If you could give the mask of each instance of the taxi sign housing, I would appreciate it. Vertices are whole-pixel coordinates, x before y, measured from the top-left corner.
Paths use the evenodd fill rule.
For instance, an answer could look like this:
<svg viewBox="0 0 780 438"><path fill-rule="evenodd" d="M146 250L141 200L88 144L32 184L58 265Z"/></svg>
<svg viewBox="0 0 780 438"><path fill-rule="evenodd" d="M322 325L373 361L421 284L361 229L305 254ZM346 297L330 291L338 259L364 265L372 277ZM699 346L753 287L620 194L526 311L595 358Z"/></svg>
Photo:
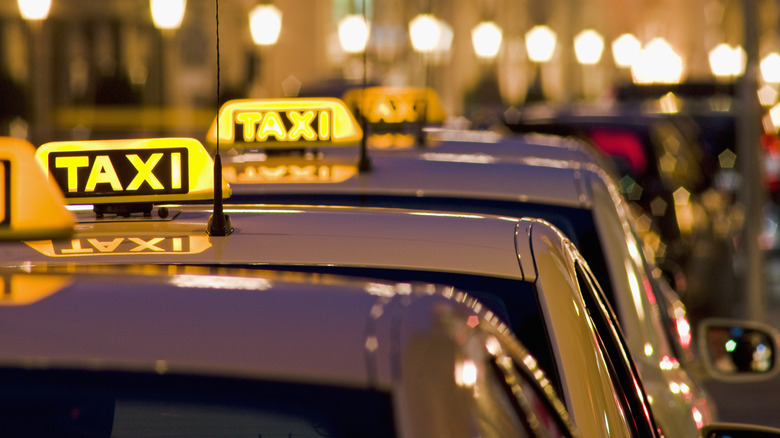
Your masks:
<svg viewBox="0 0 780 438"><path fill-rule="evenodd" d="M362 131L352 114L341 100L333 98L290 98L286 99L242 99L229 101L223 105L207 133L206 142L213 144L239 144L245 147L271 148L282 149L296 147L354 144L362 139Z"/></svg>
<svg viewBox="0 0 780 438"><path fill-rule="evenodd" d="M56 185L48 181L46 176L35 162L33 145L25 140L3 136L0 140L0 212L0 240L9 240L66 237L73 233L74 218L66 208L62 194Z"/></svg>
<svg viewBox="0 0 780 438"><path fill-rule="evenodd" d="M38 149L35 155L40 165L50 173L50 178L57 183L62 190L68 204L97 204L161 203L175 201L211 199L214 195L214 161L199 141L191 138L151 138L145 139L72 141L46 143ZM230 186L222 178L222 191L230 196Z"/></svg>

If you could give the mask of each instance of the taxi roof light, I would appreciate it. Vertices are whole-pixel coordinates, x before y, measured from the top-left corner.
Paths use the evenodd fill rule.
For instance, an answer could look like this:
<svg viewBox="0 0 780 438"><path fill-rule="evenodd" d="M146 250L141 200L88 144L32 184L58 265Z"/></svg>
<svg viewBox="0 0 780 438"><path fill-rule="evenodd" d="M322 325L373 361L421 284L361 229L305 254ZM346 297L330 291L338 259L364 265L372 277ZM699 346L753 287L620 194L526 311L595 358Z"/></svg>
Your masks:
<svg viewBox="0 0 780 438"><path fill-rule="evenodd" d="M359 115L366 125L367 144L374 148L403 148L410 147L416 144L421 146L427 141L424 134L426 125L437 125L445 122L446 116L436 91L429 88L381 86L377 87L359 88L350 90L343 95L343 100L354 113Z"/></svg>
<svg viewBox="0 0 780 438"><path fill-rule="evenodd" d="M1 137L0 142L0 188L0 240L51 239L67 237L73 233L74 219L73 214L66 209L63 195L57 186L48 180L45 174L37 164L34 157L35 149L33 145L22 139L7 137Z"/></svg>
<svg viewBox="0 0 780 438"><path fill-rule="evenodd" d="M241 99L228 101L223 105L208 132L206 138L207 142L213 144L239 144L248 148L284 149L304 147L353 144L361 140L362 131L354 117L342 100L331 98L287 98L285 99Z"/></svg>
<svg viewBox="0 0 780 438"><path fill-rule="evenodd" d="M211 200L214 194L214 163L210 155L198 140L190 138L151 138L143 139L68 141L46 143L37 149L35 156L41 166L60 187L68 204L94 204L96 212L119 214L149 211L152 204L198 200ZM222 190L226 197L230 195L230 187L223 177ZM104 205L131 205L114 210Z"/></svg>

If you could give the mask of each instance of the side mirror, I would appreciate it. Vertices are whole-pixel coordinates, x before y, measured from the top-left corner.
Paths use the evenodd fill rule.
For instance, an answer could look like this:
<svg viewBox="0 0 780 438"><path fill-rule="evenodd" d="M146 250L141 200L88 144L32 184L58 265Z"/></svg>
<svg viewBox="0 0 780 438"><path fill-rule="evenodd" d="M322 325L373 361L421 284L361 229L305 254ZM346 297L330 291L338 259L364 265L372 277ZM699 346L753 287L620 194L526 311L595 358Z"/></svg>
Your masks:
<svg viewBox="0 0 780 438"><path fill-rule="evenodd" d="M768 325L756 322L728 319L716 319L712 318L703 320L699 326L698 346L706 370L711 377L724 382L751 382L768 380L780 371L777 355L780 351L780 335L777 330Z"/></svg>
<svg viewBox="0 0 780 438"><path fill-rule="evenodd" d="M700 433L700 438L780 438L780 429L746 424L720 423L714 423L703 426Z"/></svg>

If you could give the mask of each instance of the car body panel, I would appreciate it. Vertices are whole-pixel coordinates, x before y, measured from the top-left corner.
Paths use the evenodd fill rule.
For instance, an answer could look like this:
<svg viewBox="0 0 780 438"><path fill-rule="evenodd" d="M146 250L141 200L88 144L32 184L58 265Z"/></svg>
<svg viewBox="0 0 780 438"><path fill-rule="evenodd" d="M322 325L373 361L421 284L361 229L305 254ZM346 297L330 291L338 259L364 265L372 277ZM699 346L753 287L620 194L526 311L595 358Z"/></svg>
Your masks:
<svg viewBox="0 0 780 438"><path fill-rule="evenodd" d="M391 396L397 436L470 436L470 430L492 431L498 436L517 436L528 428L543 436L577 436L568 416L524 348L472 301L458 302L451 287L428 284L397 284L327 275L264 271L226 271L219 275L186 273L184 269L149 266L146 273L114 266L99 270L84 269L72 274L49 274L2 271L7 283L23 277L55 277L67 279L64 285L45 298L19 306L0 306L4 329L0 335L0 376L15 372L36 373L49 385L57 373L80 372L102 382L115 372L130 377L155 375L157 380L185 376L193 385L190 391L208 391L208 379L243 379L254 388L266 382L348 389ZM453 371L466 362L475 366L475 381L459 382ZM514 386L496 387L493 379L506 377L514 378ZM515 368L505 367L493 375L491 363L511 361ZM79 384L71 380L69 396L77 397ZM435 391L429 391L420 381L436 381ZM145 427L155 427L155 418L144 418ZM26 403L33 403L41 394L28 395ZM241 401L261 394L243 394ZM203 399L187 400L196 407ZM59 420L60 429L70 424ZM523 408L516 412L512 403Z"/></svg>
<svg viewBox="0 0 780 438"><path fill-rule="evenodd" d="M373 205L368 196L391 196L412 200L424 208L434 208L425 204L425 198L445 198L451 203L446 207L454 212L458 210L458 200L477 199L488 205L490 201L531 203L578 208L589 212L595 225L595 232L604 260L606 277L599 278L603 285L612 289L615 307L630 349L649 388L651 398L667 432L678 431L682 434L694 434L700 425L715 420L717 407L701 386L684 367L683 358L677 358L671 338L664 325L656 297L658 293L647 275L652 271L643 255L644 250L627 204L614 181L614 170L605 164L603 156L575 139L541 135L506 137L493 133L473 133L433 131L439 138L424 148L395 150L370 150L374 170L334 184L306 183L287 184L235 182L232 189L238 200L326 203L345 202L339 196L354 196L357 204ZM343 163L356 162L347 148L324 153L322 160L339 160ZM470 207L462 211L477 212L480 207ZM399 199L393 205L404 205Z"/></svg>

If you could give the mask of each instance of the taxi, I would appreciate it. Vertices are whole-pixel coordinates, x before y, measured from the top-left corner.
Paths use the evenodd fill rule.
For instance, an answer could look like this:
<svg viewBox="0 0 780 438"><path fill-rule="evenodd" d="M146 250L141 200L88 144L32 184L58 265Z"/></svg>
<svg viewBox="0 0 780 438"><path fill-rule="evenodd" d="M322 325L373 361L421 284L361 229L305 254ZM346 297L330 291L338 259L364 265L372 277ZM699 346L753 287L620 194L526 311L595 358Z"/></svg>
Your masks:
<svg viewBox="0 0 780 438"><path fill-rule="evenodd" d="M196 270L135 266L122 268L51 270L45 273L3 272L4 283L13 285L0 299L0 315L5 329L0 333L0 424L8 437L211 436L471 437L473 433L502 437L578 437L564 408L526 350L473 299L450 287L427 284L392 283L321 275L222 271L218 274Z"/></svg>
<svg viewBox="0 0 780 438"><path fill-rule="evenodd" d="M656 268L637 231L637 224L614 179L616 171L605 158L576 139L537 134L506 137L496 133L429 129L420 144L409 126L421 121L439 121L437 112L426 113L437 105L420 105L429 95L392 90L389 98L376 97L381 91L373 87L360 102L354 95L347 100L371 121L369 136L361 138L363 153L353 138L343 147L326 146L316 138L306 141L266 137L272 141L266 146L261 138L238 136L240 121L233 123L234 112L249 109L259 113L285 112L281 101L229 101L214 121L206 139L213 144L219 139L229 152L222 174L230 181L232 193L231 203L310 204L411 208L467 214L493 214L508 217L538 217L550 222L570 238L585 257L616 314L662 430L669 436L688 436L716 418L716 407L688 363L693 354L691 328L679 297L656 276ZM386 116L393 108L402 108L401 116ZM361 107L362 103L382 106L380 111ZM360 170L364 159L370 160L371 168ZM400 103L411 94L410 102Z"/></svg>
<svg viewBox="0 0 780 438"><path fill-rule="evenodd" d="M195 265L116 263L103 260L99 263L12 263L1 270L0 318L4 328L0 333L0 424L6 437L84 436L261 436L426 437L431 436L578 437L575 427L536 361L495 315L473 297L452 287L425 283L399 283L333 275ZM34 158L32 146L20 140L0 139L0 158L12 172L0 180L6 202L2 249L20 239L76 240L75 219L65 207L63 194L47 178ZM147 186L157 178L167 187L179 184L154 171L154 162L179 153L182 164L199 160L189 141L145 141L146 151L136 142L99 143L99 154L92 154L95 184L131 186L115 159L121 152ZM109 212L95 208L95 219L109 225L118 225L108 217L155 222L145 208ZM189 185L191 174L179 181L196 200L208 186ZM86 151L80 150L60 162L62 169L72 169ZM36 189L36 203L16 202L23 188ZM143 259L157 241L129 250ZM34 213L46 219L31 224L19 219ZM204 221L199 234L207 234Z"/></svg>
<svg viewBox="0 0 780 438"><path fill-rule="evenodd" d="M62 191L76 217L73 236L6 242L0 246L0 267L28 276L63 274L68 285L87 273L83 293L67 293L64 300L75 302L56 318L50 318L60 295L43 292L43 298L19 298L13 287L25 284L13 278L4 283L14 305L22 301L19 323L51 325L49 330L7 330L1 336L17 337L0 356L26 372L87 366L92 370L135 370L154 361L154 372L165 375L171 367L185 371L225 371L237 356L258 354L260 342L248 336L240 314L253 320L251 333L265 333L258 321L271 321L270 328L305 325L311 329L311 344L322 350L325 324L310 323L331 316L335 325L352 335L376 329L369 321L384 316L384 306L362 304L362 330L347 324L348 305L339 300L292 300L290 305L304 313L298 320L287 307L274 308L284 297L267 291L269 282L235 280L231 269L253 278L268 269L282 280L302 273L331 285L330 275L346 275L376 284L396 285L396 294L381 287L368 287L385 301L398 295L400 308L413 308L409 283L447 283L450 298L479 312L501 333L514 332L526 346L583 436L660 436L650 404L615 319L591 271L570 240L548 222L539 219L399 209L299 206L226 205L220 213L221 202L197 203L204 191L218 193L223 186L217 165L186 146L193 143L188 139L114 141L63 142L43 145L35 152L41 166L68 174L72 168L84 168L84 178L77 174L72 188ZM747 369L716 366L721 373L741 378L776 373L777 335L757 329L753 350L738 353L750 363ZM170 182L155 188L154 180L178 181L195 195L178 195L194 204L154 203L154 194L129 193L128 187L169 191ZM161 346L161 327L172 331L164 336L183 348L206 346L208 359L190 364L185 359L199 357L204 351L179 352L166 361ZM370 352L382 348L370 336L359 345L370 374L386 365L372 360ZM171 167L155 172L156 163L175 153L188 168L175 168L182 178L165 178ZM730 322L707 332L723 333L715 347L741 340L731 329L746 329ZM139 332L146 337L123 350L105 337L117 332L122 341ZM297 351L292 364L271 366L272 375L313 362ZM281 319L267 318L247 301L268 295L268 311ZM396 335L410 328L399 315L385 320ZM173 320L199 327L189 344L179 342L190 330L172 325ZM213 311L235 330L232 335L215 329ZM225 234L214 232L213 223L218 215L227 213ZM169 303L166 287L185 287L183 296ZM405 367L387 364L390 375L409 377ZM196 304L187 304L203 289L218 289ZM128 174L117 171L116 156L131 163ZM117 209L126 199L153 207ZM42 333L42 350L35 350L30 333ZM61 152L66 157L87 157L71 165L69 160L56 164ZM409 343L425 351L423 337L412 336ZM181 285L174 279L178 273L205 275L185 278ZM235 352L225 349L234 342L248 345ZM149 314L153 320L148 326L134 318ZM94 271L105 272L104 281L91 280ZM148 274L164 275L163 280L144 280ZM117 356L102 358L97 350L105 350ZM224 352L228 360L214 359L214 352ZM737 357L728 350L717 361ZM80 327L70 337L63 327ZM116 293L115 304L95 305L97 301L111 302ZM129 278L113 270L129 269ZM86 197L95 203L85 207L81 203ZM152 353L137 357L148 346ZM239 291L235 300L226 291ZM291 343L281 340L287 352ZM431 328L429 319L420 326ZM441 336L433 344L439 348Z"/></svg>
<svg viewBox="0 0 780 438"><path fill-rule="evenodd" d="M212 282L227 281L219 269L231 268L253 273L259 270L306 273L313 276L344 275L396 283L439 283L458 289L452 298L460 303L473 296L486 317L503 330L514 333L527 348L567 410L578 430L585 436L656 436L658 432L640 380L625 348L624 341L589 269L571 242L546 221L474 214L451 214L434 211L346 207L225 204L221 213L210 203L198 203L202 187L196 181L209 181L224 189L213 162L187 148L189 139L60 142L41 145L35 152L40 165L51 172L50 179L63 182L62 192L75 217L74 235L64 238L12 241L0 245L0 267L32 273L77 273L81 270L139 266L141 272L150 265L171 275L181 269L200 269L213 274ZM96 288L100 293L141 289L153 295L157 287L132 286L132 281L110 274L119 280ZM161 193L162 204L154 203L155 194L138 191L170 191L172 183L194 192L193 200L180 193L182 204L172 203L167 193ZM168 303L136 299L136 305L146 309L176 309ZM99 306L89 306L97 319L117 325L116 318ZM226 233L213 232L211 225L219 214L225 214ZM215 292L201 312L220 307L221 295ZM208 275L191 283L194 289L209 285ZM382 315L382 307L369 307L361 315ZM180 317L212 330L194 315ZM329 307L317 304L305 313L316 314ZM322 333L325 325L311 324L312 333ZM362 330L348 329L349 333L364 333L371 325ZM237 317L230 311L224 311L225 318ZM94 351L87 351L82 359L91 358ZM45 310L51 300L40 300ZM237 308L250 308L239 301ZM97 360L97 364L114 362Z"/></svg>

